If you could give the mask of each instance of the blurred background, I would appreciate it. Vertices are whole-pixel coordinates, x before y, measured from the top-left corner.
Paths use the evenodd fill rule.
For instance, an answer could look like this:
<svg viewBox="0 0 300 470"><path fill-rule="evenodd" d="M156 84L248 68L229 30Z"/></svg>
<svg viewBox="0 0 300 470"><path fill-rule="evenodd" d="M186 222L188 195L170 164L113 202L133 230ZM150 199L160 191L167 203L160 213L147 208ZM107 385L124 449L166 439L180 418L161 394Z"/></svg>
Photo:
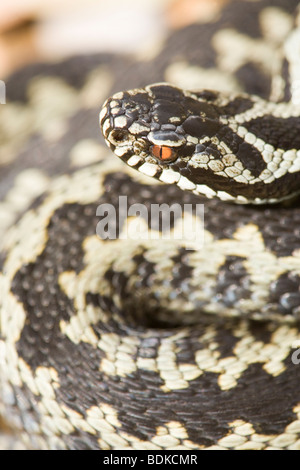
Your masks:
<svg viewBox="0 0 300 470"><path fill-rule="evenodd" d="M174 80L174 56L179 61L178 84L189 78L185 66L181 67L181 60L206 66L210 52L209 48L190 48L185 37L185 29L194 23L217 20L219 8L230 0L54 0L47 2L40 0L0 0L0 85L5 83L5 106L0 105L0 237L30 203L44 191L53 177L97 160L108 153L98 126L99 109L104 100L114 92L163 80L170 81L168 73L170 69ZM199 83L199 77L191 66L190 81L185 88L193 88L193 82ZM192 32L192 42L197 43L201 31L195 28Z"/></svg>
<svg viewBox="0 0 300 470"><path fill-rule="evenodd" d="M4 79L15 70L26 64L38 61L55 61L72 55L94 53L109 52L141 54L149 50L154 52L169 31L184 26L208 15L214 15L218 5L225 3L225 0L91 0L54 0L47 2L40 0L1 0L0 11L0 78Z"/></svg>

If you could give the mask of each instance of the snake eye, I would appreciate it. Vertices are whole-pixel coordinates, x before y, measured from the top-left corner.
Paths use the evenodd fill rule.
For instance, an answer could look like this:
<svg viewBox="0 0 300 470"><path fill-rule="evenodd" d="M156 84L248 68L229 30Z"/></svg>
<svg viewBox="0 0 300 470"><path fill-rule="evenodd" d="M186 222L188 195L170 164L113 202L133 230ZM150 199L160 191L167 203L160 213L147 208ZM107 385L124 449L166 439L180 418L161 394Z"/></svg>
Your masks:
<svg viewBox="0 0 300 470"><path fill-rule="evenodd" d="M177 157L175 150L170 147L166 146L154 145L151 148L151 152L154 157L163 162L165 162L174 161Z"/></svg>

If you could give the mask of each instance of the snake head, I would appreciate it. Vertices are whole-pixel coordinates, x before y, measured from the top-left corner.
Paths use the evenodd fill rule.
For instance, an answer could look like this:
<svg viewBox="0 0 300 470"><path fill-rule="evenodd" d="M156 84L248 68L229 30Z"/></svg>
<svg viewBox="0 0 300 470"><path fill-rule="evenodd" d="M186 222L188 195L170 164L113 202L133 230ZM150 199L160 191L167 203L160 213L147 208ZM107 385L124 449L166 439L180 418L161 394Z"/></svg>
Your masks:
<svg viewBox="0 0 300 470"><path fill-rule="evenodd" d="M182 189L211 198L216 197L225 201L241 203L255 203L276 202L281 199L285 199L291 183L299 189L299 183L294 176L287 178L289 184L277 184L269 154L264 157L263 150L257 147L262 142L252 142L255 135L247 131L247 112L261 114L266 105L265 101L246 95L225 96L220 93L206 90L195 92L186 91L166 83L158 83L142 88L116 93L105 102L100 113L100 125L106 142L116 155L130 166L149 176L169 184L175 184ZM255 125L259 125L259 117Z"/></svg>
<svg viewBox="0 0 300 470"><path fill-rule="evenodd" d="M154 177L166 183L176 184L183 189L196 190L196 185L190 179L191 169L198 162L200 153L206 152L206 156L202 155L202 160L208 160L208 154L211 153L211 158L220 157L219 152L208 145L209 140L214 137L220 127L218 110L211 102L216 95L211 92L202 92L202 98L180 89L167 83L157 83L144 88L116 93L105 102L100 113L100 126L106 142L115 154L130 166L149 176ZM207 145L200 144L201 139L207 139Z"/></svg>
<svg viewBox="0 0 300 470"><path fill-rule="evenodd" d="M142 89L136 89L115 94L105 102L100 114L100 124L106 142L119 157L131 166L138 167L141 171L156 177L160 175L161 171L182 156L188 154L188 135L182 126L187 117L187 105L185 101L183 92L177 88L168 84L163 83L149 86ZM148 164L141 169L144 163Z"/></svg>

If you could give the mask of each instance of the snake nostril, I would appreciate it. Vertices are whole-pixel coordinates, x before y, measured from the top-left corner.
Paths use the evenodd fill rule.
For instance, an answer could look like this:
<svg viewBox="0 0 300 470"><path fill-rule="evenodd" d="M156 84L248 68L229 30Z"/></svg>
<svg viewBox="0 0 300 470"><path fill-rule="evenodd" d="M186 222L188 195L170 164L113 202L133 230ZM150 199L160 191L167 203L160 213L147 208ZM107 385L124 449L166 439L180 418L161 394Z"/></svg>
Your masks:
<svg viewBox="0 0 300 470"><path fill-rule="evenodd" d="M121 143L126 141L127 139L128 141L128 132L123 130L116 130L112 132L112 136L113 140L117 143Z"/></svg>

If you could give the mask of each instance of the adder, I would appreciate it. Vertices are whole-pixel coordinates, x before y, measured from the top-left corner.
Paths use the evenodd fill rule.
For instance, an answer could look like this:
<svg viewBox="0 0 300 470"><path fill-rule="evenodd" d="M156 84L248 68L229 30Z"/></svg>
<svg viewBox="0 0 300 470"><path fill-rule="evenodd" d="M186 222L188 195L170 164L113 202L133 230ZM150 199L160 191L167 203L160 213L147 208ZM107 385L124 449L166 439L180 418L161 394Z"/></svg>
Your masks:
<svg viewBox="0 0 300 470"><path fill-rule="evenodd" d="M3 227L0 315L1 387L1 414L29 448L40 449L300 449L300 367L298 359L300 298L299 199L300 127L299 92L300 33L295 13L298 1L228 1L214 17L171 33L154 58L142 60L106 55L70 59L61 64L32 66L13 76L7 87L12 99L3 109L1 120L3 178L1 184ZM171 218L169 236L164 237L162 218L155 224L128 209L143 206L149 215L154 204L194 208L200 205L204 211L187 213L188 228L202 234L201 242L178 237L182 215ZM99 110L101 128L109 148L102 146L98 125ZM138 229L144 237L130 236ZM112 207L114 218L105 218Z"/></svg>

